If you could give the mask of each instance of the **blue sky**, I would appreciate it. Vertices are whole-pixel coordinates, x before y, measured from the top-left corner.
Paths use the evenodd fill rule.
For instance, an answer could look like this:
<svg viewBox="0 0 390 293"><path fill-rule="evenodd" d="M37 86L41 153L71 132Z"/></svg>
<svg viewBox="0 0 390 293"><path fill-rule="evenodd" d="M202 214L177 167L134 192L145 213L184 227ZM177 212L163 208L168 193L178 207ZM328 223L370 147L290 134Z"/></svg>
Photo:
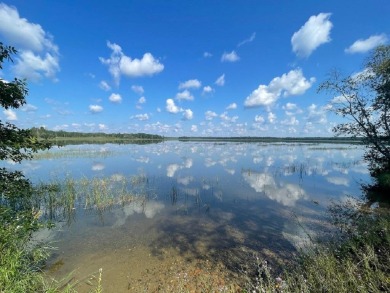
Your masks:
<svg viewBox="0 0 390 293"><path fill-rule="evenodd" d="M15 110L0 110L0 120L14 123L20 127L44 127L54 130L93 132L142 132L173 136L330 136L332 126L341 121L329 111L332 97L316 92L319 85L334 68L345 74L355 74L362 70L362 64L371 49L380 44L388 44L390 39L390 0L324 1L153 1L149 0L129 1L44 0L30 1L0 1L0 42L17 47L19 52L12 64L6 64L0 76L4 80L10 80L15 76L27 79L29 91L26 107Z"/></svg>

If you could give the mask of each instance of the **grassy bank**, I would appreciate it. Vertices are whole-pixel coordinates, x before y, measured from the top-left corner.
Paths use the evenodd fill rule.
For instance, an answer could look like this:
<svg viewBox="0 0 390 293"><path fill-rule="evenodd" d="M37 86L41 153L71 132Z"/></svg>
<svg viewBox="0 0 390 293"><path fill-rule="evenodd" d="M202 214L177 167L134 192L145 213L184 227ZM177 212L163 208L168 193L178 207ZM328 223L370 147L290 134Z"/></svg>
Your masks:
<svg viewBox="0 0 390 293"><path fill-rule="evenodd" d="M313 246L301 251L291 267L286 268L284 272L276 276L266 262L258 260L254 265L256 267L255 274L248 278L245 292L382 292L390 292L390 233L390 213L388 207L384 207L372 209L362 203L349 202L344 204L335 204L330 208L331 221L335 228L334 234L325 241L314 241Z"/></svg>

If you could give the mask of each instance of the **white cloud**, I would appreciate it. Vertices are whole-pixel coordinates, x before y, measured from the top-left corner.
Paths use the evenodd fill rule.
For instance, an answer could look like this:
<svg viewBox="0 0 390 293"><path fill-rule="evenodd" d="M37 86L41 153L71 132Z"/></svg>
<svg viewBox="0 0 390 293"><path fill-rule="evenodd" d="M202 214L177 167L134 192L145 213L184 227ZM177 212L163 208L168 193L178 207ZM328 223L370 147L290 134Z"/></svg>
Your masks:
<svg viewBox="0 0 390 293"><path fill-rule="evenodd" d="M187 80L186 82L180 83L178 88L181 89L185 89L196 88L196 89L201 87L201 82L199 80L195 79L190 79L192 80Z"/></svg>
<svg viewBox="0 0 390 293"><path fill-rule="evenodd" d="M206 111L205 114L205 119L208 120L212 120L214 118L218 116L215 112L210 111Z"/></svg>
<svg viewBox="0 0 390 293"><path fill-rule="evenodd" d="M16 113L12 110L10 109L6 109L8 110L4 110L3 112L6 117L7 120L14 121L18 120Z"/></svg>
<svg viewBox="0 0 390 293"><path fill-rule="evenodd" d="M109 128L104 124L98 124L99 130L106 130Z"/></svg>
<svg viewBox="0 0 390 293"><path fill-rule="evenodd" d="M283 105L283 109L286 110L291 111L297 109L297 105L293 103L287 103L284 107Z"/></svg>
<svg viewBox="0 0 390 293"><path fill-rule="evenodd" d="M98 113L103 111L103 107L99 105L90 105L89 108L90 112L94 113Z"/></svg>
<svg viewBox="0 0 390 293"><path fill-rule="evenodd" d="M259 123L263 123L265 121L264 117L263 117L260 115L256 115L254 119L255 121L255 122Z"/></svg>
<svg viewBox="0 0 390 293"><path fill-rule="evenodd" d="M32 23L25 18L21 18L16 8L0 2L0 34L6 41L19 49L19 53L14 68L17 75L29 79L36 81L42 78L42 76L55 80L56 73L60 70L59 63L59 58L58 47L54 44L52 36L44 31L42 27L38 24Z"/></svg>
<svg viewBox="0 0 390 293"><path fill-rule="evenodd" d="M104 90L107 91L111 90L111 86L105 81L104 80L99 83L99 87Z"/></svg>
<svg viewBox="0 0 390 293"><path fill-rule="evenodd" d="M194 96L187 90L185 90L181 92L176 94L176 99L180 101L183 100L191 101L194 100Z"/></svg>
<svg viewBox="0 0 390 293"><path fill-rule="evenodd" d="M146 98L143 96L139 98L138 103L138 104L142 104L146 103Z"/></svg>
<svg viewBox="0 0 390 293"><path fill-rule="evenodd" d="M213 90L211 86L206 86L204 87L203 88L203 94L205 94L213 92Z"/></svg>
<svg viewBox="0 0 390 293"><path fill-rule="evenodd" d="M225 83L225 74L222 74L215 82L215 84L219 86L223 86Z"/></svg>
<svg viewBox="0 0 390 293"><path fill-rule="evenodd" d="M197 125L192 125L191 128L191 132L198 132L198 128Z"/></svg>
<svg viewBox="0 0 390 293"><path fill-rule="evenodd" d="M110 102L115 103L120 103L122 102L122 98L120 94L118 94L112 93L109 98Z"/></svg>
<svg viewBox="0 0 390 293"><path fill-rule="evenodd" d="M142 95L144 92L144 88L142 86L136 85L132 85L131 90L132 88L132 91L140 95Z"/></svg>
<svg viewBox="0 0 390 293"><path fill-rule="evenodd" d="M282 96L286 97L292 95L299 95L304 94L306 90L310 88L313 83L315 82L315 78L313 77L308 80L304 77L301 69L296 69L284 74L280 77L276 77L267 85L261 85L255 90L246 98L244 103L245 107L254 107L265 106L269 107L273 104Z"/></svg>
<svg viewBox="0 0 390 293"><path fill-rule="evenodd" d="M30 104L27 104L23 105L20 109L25 112L35 112L38 108L35 106Z"/></svg>
<svg viewBox="0 0 390 293"><path fill-rule="evenodd" d="M247 43L248 43L252 42L255 38L256 36L256 32L254 32L249 38L242 41L236 46L239 47Z"/></svg>
<svg viewBox="0 0 390 293"><path fill-rule="evenodd" d="M149 116L146 112L145 114L138 114L134 116L134 118L140 121L145 121L149 120Z"/></svg>
<svg viewBox="0 0 390 293"><path fill-rule="evenodd" d="M167 99L166 102L166 110L170 113L176 114L177 113L181 111L182 111L182 109L176 106L173 99Z"/></svg>
<svg viewBox="0 0 390 293"><path fill-rule="evenodd" d="M191 109L186 109L185 111L184 109L183 116L183 120L189 120L193 119L193 113Z"/></svg>
<svg viewBox="0 0 390 293"><path fill-rule="evenodd" d="M317 105L313 104L311 104L308 108L308 116L304 119L306 119L310 122L318 124L325 124L327 123L327 119L326 115L327 113L326 106L320 108L319 109Z"/></svg>
<svg viewBox="0 0 390 293"><path fill-rule="evenodd" d="M132 77L136 77L148 75L152 75L160 72L164 69L164 65L162 65L159 61L155 59L151 53L145 53L141 59L131 59L131 57L123 56L119 64L121 72L126 75Z"/></svg>
<svg viewBox="0 0 390 293"><path fill-rule="evenodd" d="M118 45L114 43L107 42L107 45L112 51L110 58L106 59L101 57L99 59L101 63L107 65L110 73L113 77L116 83L119 84L121 75L125 75L129 77L134 77L151 76L160 72L164 70L164 66L159 60L155 59L151 53L145 53L141 59L133 59L122 52L122 48Z"/></svg>
<svg viewBox="0 0 390 293"><path fill-rule="evenodd" d="M228 122L236 122L239 117L237 116L235 116L231 117L227 115L227 112L224 112L219 116L221 120Z"/></svg>
<svg viewBox="0 0 390 293"><path fill-rule="evenodd" d="M36 81L42 78L42 75L48 78L55 80L55 76L57 72L60 69L59 64L58 55L47 52L42 56L37 54L32 51L26 50L20 50L19 57L15 66L14 67L15 73L19 76Z"/></svg>
<svg viewBox="0 0 390 293"><path fill-rule="evenodd" d="M384 34L379 34L381 35L373 35L366 39L360 39L356 41L349 47L345 49L345 52L350 54L357 53L364 53L371 50L380 45L384 44L388 41L388 37Z"/></svg>
<svg viewBox="0 0 390 293"><path fill-rule="evenodd" d="M237 108L237 104L235 103L231 103L227 108L226 106L226 110L232 110Z"/></svg>
<svg viewBox="0 0 390 293"><path fill-rule="evenodd" d="M271 124L275 123L275 122L277 118L275 114L271 112L269 112L268 116L268 120Z"/></svg>
<svg viewBox="0 0 390 293"><path fill-rule="evenodd" d="M299 124L299 122L296 118L295 116L291 116L293 117L289 117L289 119L286 119L282 121L281 122L282 125L293 126L295 126Z"/></svg>
<svg viewBox="0 0 390 293"><path fill-rule="evenodd" d="M204 58L209 58L213 56L212 54L208 52L204 52L203 55Z"/></svg>
<svg viewBox="0 0 390 293"><path fill-rule="evenodd" d="M318 47L323 44L331 41L330 32L333 26L329 19L332 13L321 13L316 16L315 15L311 16L307 22L296 32L292 35L291 42L293 51L297 56L302 57L309 57L312 52Z"/></svg>
<svg viewBox="0 0 390 293"><path fill-rule="evenodd" d="M232 52L228 53L224 52L221 58L221 62L235 62L239 60L240 58L234 50Z"/></svg>

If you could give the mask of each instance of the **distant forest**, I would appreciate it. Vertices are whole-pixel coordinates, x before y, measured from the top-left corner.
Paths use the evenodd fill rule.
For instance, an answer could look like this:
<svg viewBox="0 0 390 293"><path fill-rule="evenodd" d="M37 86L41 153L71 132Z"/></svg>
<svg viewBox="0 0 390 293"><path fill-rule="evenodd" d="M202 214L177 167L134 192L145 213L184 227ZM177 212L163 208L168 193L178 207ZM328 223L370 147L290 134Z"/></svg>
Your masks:
<svg viewBox="0 0 390 293"><path fill-rule="evenodd" d="M357 137L191 137L183 136L178 138L179 141L214 141L235 142L233 141L242 142L306 142L308 143L313 142L318 143L322 142L326 143L362 143L364 139Z"/></svg>
<svg viewBox="0 0 390 293"><path fill-rule="evenodd" d="M191 137L187 136L175 137L165 137L160 135L141 133L106 133L100 132L96 133L74 132L48 130L42 127L38 128L31 128L31 134L38 139L44 139L69 142L74 141L75 143L84 141L86 142L99 141L103 142L112 141L116 141L142 143L161 142L165 140L194 141L230 142L304 142L308 143L313 142L318 143L322 142L326 143L362 143L364 139L353 137Z"/></svg>
<svg viewBox="0 0 390 293"><path fill-rule="evenodd" d="M38 138L51 140L56 139L60 140L63 139L90 139L101 138L109 140L145 140L160 141L164 140L164 136L142 133L104 133L100 132L96 133L74 132L69 132L61 130L57 131L48 130L42 127L41 128L37 128L33 127L35 128L31 128L31 132L34 137Z"/></svg>

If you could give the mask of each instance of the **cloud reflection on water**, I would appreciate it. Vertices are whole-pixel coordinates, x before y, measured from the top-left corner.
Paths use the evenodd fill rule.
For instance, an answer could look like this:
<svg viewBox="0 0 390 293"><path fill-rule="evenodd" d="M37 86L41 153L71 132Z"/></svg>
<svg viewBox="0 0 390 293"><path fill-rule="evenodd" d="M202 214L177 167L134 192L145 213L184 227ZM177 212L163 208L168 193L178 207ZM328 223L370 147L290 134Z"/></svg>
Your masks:
<svg viewBox="0 0 390 293"><path fill-rule="evenodd" d="M115 227L125 225L127 218L135 214L144 214L146 218L151 219L153 218L166 207L164 204L160 202L152 200L147 201L137 201L124 205L123 209L119 209L114 212L116 220L113 226Z"/></svg>
<svg viewBox="0 0 390 293"><path fill-rule="evenodd" d="M303 199L307 199L308 197L305 191L298 185L289 183L285 184L277 183L272 175L267 173L259 173L248 171L241 173L244 179L256 192L261 193L265 195L270 199L282 204L286 206L294 206L297 201Z"/></svg>

